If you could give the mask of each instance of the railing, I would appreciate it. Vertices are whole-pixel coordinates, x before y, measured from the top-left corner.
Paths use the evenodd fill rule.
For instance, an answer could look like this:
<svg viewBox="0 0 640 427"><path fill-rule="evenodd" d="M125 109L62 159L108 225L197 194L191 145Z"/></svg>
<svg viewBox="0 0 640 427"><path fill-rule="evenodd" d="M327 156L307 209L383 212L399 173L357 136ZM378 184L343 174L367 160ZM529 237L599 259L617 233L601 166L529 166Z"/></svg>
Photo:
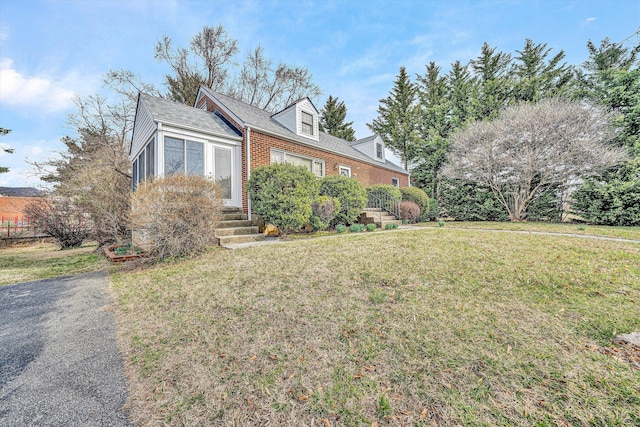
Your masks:
<svg viewBox="0 0 640 427"><path fill-rule="evenodd" d="M12 235L28 233L35 233L35 227L29 219L28 217L21 217L17 216L13 217L6 217L2 216L0 219L0 237L11 237Z"/></svg>
<svg viewBox="0 0 640 427"><path fill-rule="evenodd" d="M397 219L401 218L400 217L400 200L392 197L385 193L369 192L371 193L367 193L368 200L367 204L367 208L374 209L379 209L392 215Z"/></svg>

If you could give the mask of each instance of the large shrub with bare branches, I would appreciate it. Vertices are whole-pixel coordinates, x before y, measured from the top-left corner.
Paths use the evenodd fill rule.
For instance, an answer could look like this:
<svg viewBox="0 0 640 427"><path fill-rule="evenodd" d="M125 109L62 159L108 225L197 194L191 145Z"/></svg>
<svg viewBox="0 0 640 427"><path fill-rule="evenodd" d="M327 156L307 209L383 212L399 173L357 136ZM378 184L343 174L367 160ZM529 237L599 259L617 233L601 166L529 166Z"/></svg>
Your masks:
<svg viewBox="0 0 640 427"><path fill-rule="evenodd" d="M54 239L56 243L61 249L81 246L83 242L87 240L91 233L92 225L85 207L82 203L74 202L70 197L55 197L39 198L27 205L24 212L34 227L40 231L49 235Z"/></svg>
<svg viewBox="0 0 640 427"><path fill-rule="evenodd" d="M534 198L546 191L557 191L558 187L566 188L579 181L581 177L594 175L626 159L625 150L612 144L615 134L611 124L611 115L599 106L583 101L567 101L559 99L548 99L535 104L525 104L508 108L494 121L474 123L453 137L447 165L444 171L445 176L464 182L472 182L490 188L513 222L526 219L527 209Z"/></svg>
<svg viewBox="0 0 640 427"><path fill-rule="evenodd" d="M223 203L219 186L212 181L204 177L175 174L140 184L132 197L132 210L130 216L130 222L134 235L134 243L141 247L150 255L160 258L183 256L199 252L215 243L215 229L220 216Z"/></svg>

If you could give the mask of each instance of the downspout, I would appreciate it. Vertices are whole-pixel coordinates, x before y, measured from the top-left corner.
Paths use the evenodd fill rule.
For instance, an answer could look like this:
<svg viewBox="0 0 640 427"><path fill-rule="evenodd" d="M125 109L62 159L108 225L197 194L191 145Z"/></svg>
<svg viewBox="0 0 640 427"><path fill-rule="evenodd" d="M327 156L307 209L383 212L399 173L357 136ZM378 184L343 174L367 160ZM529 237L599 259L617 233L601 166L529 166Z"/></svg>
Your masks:
<svg viewBox="0 0 640 427"><path fill-rule="evenodd" d="M251 164L250 147L251 147L250 140L251 129L249 126L245 126L246 146L246 168L247 180L245 183L245 190L247 190L246 185L250 177L251 168ZM247 218L250 222L252 219L252 213L251 202L247 191L245 191L247 195L247 206L248 210L247 214Z"/></svg>

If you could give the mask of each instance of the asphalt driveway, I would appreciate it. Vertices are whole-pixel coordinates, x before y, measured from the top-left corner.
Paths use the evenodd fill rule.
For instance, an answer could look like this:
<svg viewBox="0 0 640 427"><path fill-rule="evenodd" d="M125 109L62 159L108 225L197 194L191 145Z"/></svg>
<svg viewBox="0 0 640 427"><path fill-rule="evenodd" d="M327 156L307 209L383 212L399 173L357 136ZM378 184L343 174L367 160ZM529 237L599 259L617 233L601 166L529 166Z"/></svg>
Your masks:
<svg viewBox="0 0 640 427"><path fill-rule="evenodd" d="M115 327L107 291L108 279L106 273L100 272L69 277L31 282L0 287L0 425L13 426L130 426L126 412L123 408L127 397L127 385L123 370L122 360L115 343Z"/></svg>

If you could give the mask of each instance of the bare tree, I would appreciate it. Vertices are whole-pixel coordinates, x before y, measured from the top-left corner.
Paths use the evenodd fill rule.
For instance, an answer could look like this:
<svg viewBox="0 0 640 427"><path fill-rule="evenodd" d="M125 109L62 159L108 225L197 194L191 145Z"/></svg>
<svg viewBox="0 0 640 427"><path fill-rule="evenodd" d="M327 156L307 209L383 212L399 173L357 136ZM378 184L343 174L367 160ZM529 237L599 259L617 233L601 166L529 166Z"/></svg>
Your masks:
<svg viewBox="0 0 640 427"><path fill-rule="evenodd" d="M612 143L615 133L611 126L611 115L602 108L590 103L557 99L548 99L536 104L526 104L507 108L497 119L489 122L476 122L454 136L444 173L447 177L463 181L476 183L490 188L507 211L512 222L524 220L530 202L541 193L555 186L565 187L576 182L582 177L596 174L626 159L626 151Z"/></svg>
<svg viewBox="0 0 640 427"><path fill-rule="evenodd" d="M242 66L240 74L228 92L230 96L267 111L275 112L284 108L296 101L306 96L314 98L321 94L320 87L311 82L312 77L307 68L280 63L274 68L270 59L265 57L263 48L259 46L250 52Z"/></svg>
<svg viewBox="0 0 640 427"><path fill-rule="evenodd" d="M265 56L264 49L259 46L250 52L234 78L231 70L238 65L232 60L238 52L238 41L230 37L222 25L215 27L205 27L192 38L189 48L182 47L174 49L171 38L167 36L157 42L155 49L155 58L168 64L173 73L165 76L170 98L188 105L194 105L198 87L202 85L215 91L223 93L267 111L277 111L306 96L314 98L321 94L320 88L312 82L312 77L307 68L280 63L274 67L273 61Z"/></svg>
<svg viewBox="0 0 640 427"><path fill-rule="evenodd" d="M128 227L129 202L131 183L130 162L128 158L130 140L129 136L132 124L132 105L127 99L123 99L120 104L107 104L104 98L97 96L91 96L87 98L76 98L76 112L69 116L69 124L78 130L75 137L66 136L62 140L67 149L57 156L42 163L31 162L32 166L44 173L41 177L44 181L54 183L56 196L63 197L83 206L84 211L89 214L93 224L94 239L101 243L106 243L128 238L130 234Z"/></svg>

